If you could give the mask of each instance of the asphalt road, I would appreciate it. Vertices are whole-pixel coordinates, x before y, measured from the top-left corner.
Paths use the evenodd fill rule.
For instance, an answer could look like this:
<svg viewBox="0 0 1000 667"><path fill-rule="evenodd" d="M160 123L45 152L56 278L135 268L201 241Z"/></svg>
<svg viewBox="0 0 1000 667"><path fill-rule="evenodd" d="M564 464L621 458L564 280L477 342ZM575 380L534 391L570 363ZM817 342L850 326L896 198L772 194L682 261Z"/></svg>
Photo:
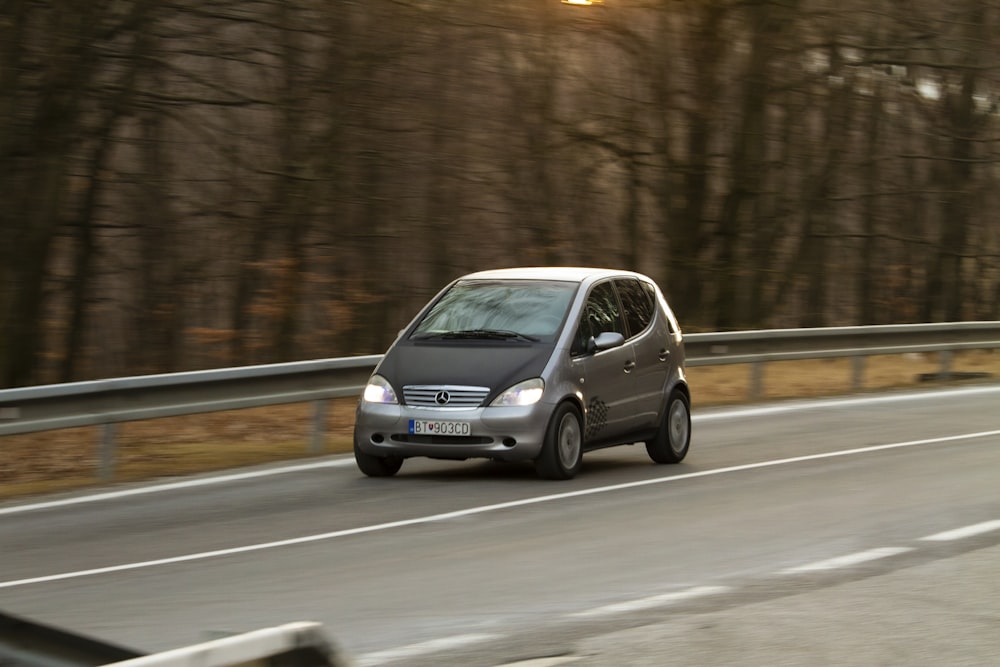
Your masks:
<svg viewBox="0 0 1000 667"><path fill-rule="evenodd" d="M640 445L586 455L581 476L569 482L540 482L530 466L409 460L395 479L368 480L343 458L138 486L117 486L90 496L57 496L0 505L0 609L142 650L158 652L226 634L302 620L316 620L361 665L498 665L546 657L534 665L890 665L939 664L996 665L1000 659L1000 384L918 392L695 411L692 453L678 466L652 465Z"/></svg>

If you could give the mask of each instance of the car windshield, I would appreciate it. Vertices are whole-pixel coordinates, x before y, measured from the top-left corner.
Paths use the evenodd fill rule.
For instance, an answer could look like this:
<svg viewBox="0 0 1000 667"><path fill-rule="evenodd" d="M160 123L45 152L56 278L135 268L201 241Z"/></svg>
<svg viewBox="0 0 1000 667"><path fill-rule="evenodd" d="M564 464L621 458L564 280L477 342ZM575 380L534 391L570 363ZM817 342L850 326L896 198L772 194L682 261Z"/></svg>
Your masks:
<svg viewBox="0 0 1000 667"><path fill-rule="evenodd" d="M552 341L558 332L577 288L574 282L526 280L464 280L458 282L439 299L418 324L411 335L411 339L475 338L493 340L537 340Z"/></svg>

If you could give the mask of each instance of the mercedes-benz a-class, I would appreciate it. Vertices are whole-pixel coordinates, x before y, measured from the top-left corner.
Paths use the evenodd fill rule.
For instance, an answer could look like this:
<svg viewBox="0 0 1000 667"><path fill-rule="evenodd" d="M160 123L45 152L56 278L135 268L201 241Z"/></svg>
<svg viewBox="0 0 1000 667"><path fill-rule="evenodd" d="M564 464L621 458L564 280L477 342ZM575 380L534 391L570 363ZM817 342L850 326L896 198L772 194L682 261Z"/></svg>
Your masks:
<svg viewBox="0 0 1000 667"><path fill-rule="evenodd" d="M650 278L634 272L591 268L545 267L492 270L471 274L453 281L431 300L395 340L368 381L355 413L354 450L357 466L368 476L389 476L398 472L405 458L420 457L460 460L472 458L533 462L540 477L565 480L577 474L585 451L621 444L643 443L652 461L675 464L686 456L691 439L690 396L684 369L684 348L681 330L659 287Z"/></svg>

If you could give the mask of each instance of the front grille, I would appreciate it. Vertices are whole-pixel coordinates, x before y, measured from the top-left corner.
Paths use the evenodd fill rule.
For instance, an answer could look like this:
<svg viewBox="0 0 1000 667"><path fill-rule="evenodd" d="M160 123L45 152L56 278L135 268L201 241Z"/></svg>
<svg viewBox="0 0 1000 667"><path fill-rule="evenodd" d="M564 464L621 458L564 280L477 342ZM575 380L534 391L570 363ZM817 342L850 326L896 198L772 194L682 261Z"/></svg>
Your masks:
<svg viewBox="0 0 1000 667"><path fill-rule="evenodd" d="M455 386L411 385L403 387L403 395L406 405L411 406L449 408L473 408L481 405L489 393L489 387Z"/></svg>

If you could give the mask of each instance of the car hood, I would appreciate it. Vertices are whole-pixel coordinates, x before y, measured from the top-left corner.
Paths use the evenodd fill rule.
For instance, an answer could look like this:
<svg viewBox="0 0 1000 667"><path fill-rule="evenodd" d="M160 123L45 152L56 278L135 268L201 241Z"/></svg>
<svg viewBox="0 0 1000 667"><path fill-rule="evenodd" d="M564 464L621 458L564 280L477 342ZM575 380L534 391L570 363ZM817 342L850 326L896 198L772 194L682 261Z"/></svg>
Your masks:
<svg viewBox="0 0 1000 667"><path fill-rule="evenodd" d="M502 391L520 381L540 376L554 349L554 345L541 343L525 344L507 341L498 342L468 341L443 343L402 341L387 352L377 371L399 391L407 385L456 385L490 387L490 392L487 400L491 400Z"/></svg>

